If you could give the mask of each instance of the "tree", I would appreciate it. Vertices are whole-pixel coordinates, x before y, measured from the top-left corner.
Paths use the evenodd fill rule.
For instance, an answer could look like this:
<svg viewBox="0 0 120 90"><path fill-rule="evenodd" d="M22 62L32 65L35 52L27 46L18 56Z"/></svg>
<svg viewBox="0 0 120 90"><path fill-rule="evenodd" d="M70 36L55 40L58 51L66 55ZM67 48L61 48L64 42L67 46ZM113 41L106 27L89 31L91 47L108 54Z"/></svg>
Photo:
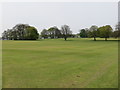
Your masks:
<svg viewBox="0 0 120 90"><path fill-rule="evenodd" d="M55 26L48 29L48 30L50 38L60 38L61 37L61 33L59 29Z"/></svg>
<svg viewBox="0 0 120 90"><path fill-rule="evenodd" d="M120 22L117 22L119 23L115 26L115 30L120 30Z"/></svg>
<svg viewBox="0 0 120 90"><path fill-rule="evenodd" d="M106 25L106 26L101 27L98 29L100 33L100 37L105 38L105 40L106 42L108 37L109 38L111 36L113 28L112 30L112 27L110 25Z"/></svg>
<svg viewBox="0 0 120 90"><path fill-rule="evenodd" d="M96 41L96 37L98 36L98 27L94 25L90 27L90 33L89 31L90 36L94 38L94 41Z"/></svg>
<svg viewBox="0 0 120 90"><path fill-rule="evenodd" d="M55 26L54 29L54 38L61 38L61 33L59 29Z"/></svg>
<svg viewBox="0 0 120 90"><path fill-rule="evenodd" d="M24 34L28 34L26 32L26 28L30 27L29 26L28 24L18 24L13 27L13 31L15 31L14 34L14 35L17 35L17 39L18 40L25 40L25 37L23 36L27 36ZM16 36L13 36L15 37L16 37ZM16 39L16 38L15 38L15 39Z"/></svg>
<svg viewBox="0 0 120 90"><path fill-rule="evenodd" d="M3 41L4 39L8 40L12 40L13 35L12 34L12 29L8 29L2 33L2 37Z"/></svg>
<svg viewBox="0 0 120 90"><path fill-rule="evenodd" d="M68 25L64 25L62 26L61 27L61 33L62 35L65 40L66 41L70 34L71 36L72 32L73 31L71 31L69 26Z"/></svg>
<svg viewBox="0 0 120 90"><path fill-rule="evenodd" d="M39 35L36 28L34 27L29 26L29 27L26 28L26 32L27 32L24 37L26 38L24 39L30 40L34 40L38 39Z"/></svg>
<svg viewBox="0 0 120 90"><path fill-rule="evenodd" d="M43 39L48 38L49 32L45 29L43 29L41 33L41 37L45 38Z"/></svg>
<svg viewBox="0 0 120 90"><path fill-rule="evenodd" d="M117 29L116 31L112 32L112 37L117 38L119 37L119 33L120 33Z"/></svg>
<svg viewBox="0 0 120 90"><path fill-rule="evenodd" d="M85 38L89 37L88 36L88 32L87 29L81 29L80 32L80 37Z"/></svg>
<svg viewBox="0 0 120 90"><path fill-rule="evenodd" d="M113 37L118 38L120 37L120 22L118 22L118 23L115 27L115 31L113 33Z"/></svg>
<svg viewBox="0 0 120 90"><path fill-rule="evenodd" d="M50 38L54 38L54 28L52 27L48 29L49 35Z"/></svg>
<svg viewBox="0 0 120 90"><path fill-rule="evenodd" d="M2 34L2 39L5 40L7 39L7 31L4 31Z"/></svg>
<svg viewBox="0 0 120 90"><path fill-rule="evenodd" d="M8 40L31 40L29 39L33 40L36 40L37 39L39 35L36 28L28 25L29 24L17 24L17 25L12 28L13 29L8 29L8 30L3 32L2 37L3 38L7 39Z"/></svg>

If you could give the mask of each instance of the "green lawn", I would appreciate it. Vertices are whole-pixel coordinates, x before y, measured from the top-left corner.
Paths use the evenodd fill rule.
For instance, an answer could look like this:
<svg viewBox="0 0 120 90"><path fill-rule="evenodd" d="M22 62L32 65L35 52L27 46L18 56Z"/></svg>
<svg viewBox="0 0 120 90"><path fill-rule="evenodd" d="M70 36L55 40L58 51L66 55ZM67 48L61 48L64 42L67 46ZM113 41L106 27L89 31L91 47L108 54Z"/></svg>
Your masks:
<svg viewBox="0 0 120 90"><path fill-rule="evenodd" d="M50 39L45 40L33 41L3 41L3 88L117 88L118 86L118 42L114 40L106 41L99 39L99 41L94 41L91 39L83 39L77 38L79 39L68 39L68 41L64 41L63 39L54 39L50 40Z"/></svg>

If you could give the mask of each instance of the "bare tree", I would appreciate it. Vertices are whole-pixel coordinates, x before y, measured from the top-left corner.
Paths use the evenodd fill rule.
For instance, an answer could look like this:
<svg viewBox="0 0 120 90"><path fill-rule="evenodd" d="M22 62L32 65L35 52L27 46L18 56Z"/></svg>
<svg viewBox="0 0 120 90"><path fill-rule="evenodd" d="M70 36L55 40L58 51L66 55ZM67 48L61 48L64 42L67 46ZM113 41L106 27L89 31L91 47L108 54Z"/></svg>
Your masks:
<svg viewBox="0 0 120 90"><path fill-rule="evenodd" d="M69 36L70 35L72 34L72 31L71 31L69 26L68 25L65 25L61 26L61 32L63 36L63 37L66 41Z"/></svg>

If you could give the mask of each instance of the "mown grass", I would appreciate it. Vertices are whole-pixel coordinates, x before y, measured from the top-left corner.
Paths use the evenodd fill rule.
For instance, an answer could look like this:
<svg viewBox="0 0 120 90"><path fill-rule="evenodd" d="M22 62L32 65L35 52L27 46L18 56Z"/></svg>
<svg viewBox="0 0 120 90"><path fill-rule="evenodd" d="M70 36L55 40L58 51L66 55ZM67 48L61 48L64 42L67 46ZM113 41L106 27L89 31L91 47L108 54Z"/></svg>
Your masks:
<svg viewBox="0 0 120 90"><path fill-rule="evenodd" d="M118 43L115 39L110 39L110 41L104 41L103 39L99 39L99 41L94 41L91 39L74 39L70 38L72 39L68 39L68 41L64 41L63 39L50 39L35 41L3 41L3 88L117 88L118 86Z"/></svg>
<svg viewBox="0 0 120 90"><path fill-rule="evenodd" d="M0 89L2 89L2 41L0 39Z"/></svg>

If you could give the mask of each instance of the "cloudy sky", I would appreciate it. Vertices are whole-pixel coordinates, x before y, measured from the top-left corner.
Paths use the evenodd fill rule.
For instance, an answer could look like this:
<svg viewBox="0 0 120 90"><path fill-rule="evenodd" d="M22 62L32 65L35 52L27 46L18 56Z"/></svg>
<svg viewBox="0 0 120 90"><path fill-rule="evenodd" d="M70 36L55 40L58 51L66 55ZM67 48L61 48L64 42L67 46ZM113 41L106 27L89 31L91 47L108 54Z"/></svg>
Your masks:
<svg viewBox="0 0 120 90"><path fill-rule="evenodd" d="M118 18L118 3L116 2L4 2L6 3L2 3L2 28L0 28L0 34L5 30L9 28L9 29L16 25L17 24L21 23L28 24L34 26L38 29L39 32L41 32L41 30L45 28L48 29L49 27L56 26L59 28L63 25L65 24L69 25L73 33L78 33L80 29L84 28L88 28L92 25L102 26L103 25L110 25L113 27L117 24Z"/></svg>

